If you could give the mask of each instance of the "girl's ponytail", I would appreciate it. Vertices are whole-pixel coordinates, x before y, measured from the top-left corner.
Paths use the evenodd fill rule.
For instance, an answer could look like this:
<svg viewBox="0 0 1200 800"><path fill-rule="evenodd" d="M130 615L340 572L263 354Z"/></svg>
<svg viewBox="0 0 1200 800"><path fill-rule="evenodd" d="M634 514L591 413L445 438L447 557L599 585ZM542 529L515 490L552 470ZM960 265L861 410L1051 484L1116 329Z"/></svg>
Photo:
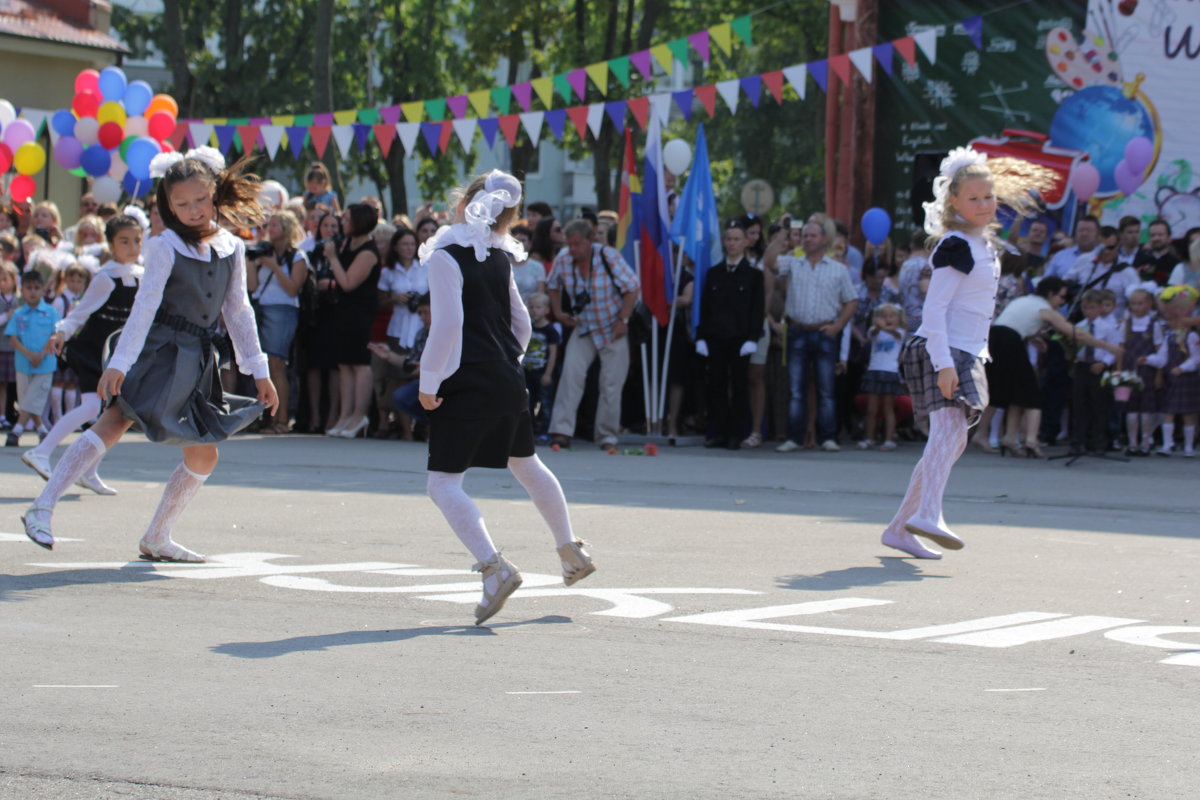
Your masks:
<svg viewBox="0 0 1200 800"><path fill-rule="evenodd" d="M257 175L245 172L253 158L250 154L244 154L241 158L218 174L214 191L214 206L218 215L237 227L244 228L258 227L264 223L267 216L259 200L259 179Z"/></svg>

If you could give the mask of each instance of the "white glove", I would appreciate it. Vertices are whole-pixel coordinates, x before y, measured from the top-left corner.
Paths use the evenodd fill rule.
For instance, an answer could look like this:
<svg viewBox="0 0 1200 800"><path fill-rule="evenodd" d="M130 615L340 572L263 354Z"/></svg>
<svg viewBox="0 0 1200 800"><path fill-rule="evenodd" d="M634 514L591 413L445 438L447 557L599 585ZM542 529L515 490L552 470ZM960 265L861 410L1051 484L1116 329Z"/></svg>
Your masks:
<svg viewBox="0 0 1200 800"><path fill-rule="evenodd" d="M708 357L709 353L706 341L704 340L698 340L695 346L696 352L703 357Z"/></svg>
<svg viewBox="0 0 1200 800"><path fill-rule="evenodd" d="M741 357L753 355L757 349L757 341L746 341L742 346L739 353Z"/></svg>

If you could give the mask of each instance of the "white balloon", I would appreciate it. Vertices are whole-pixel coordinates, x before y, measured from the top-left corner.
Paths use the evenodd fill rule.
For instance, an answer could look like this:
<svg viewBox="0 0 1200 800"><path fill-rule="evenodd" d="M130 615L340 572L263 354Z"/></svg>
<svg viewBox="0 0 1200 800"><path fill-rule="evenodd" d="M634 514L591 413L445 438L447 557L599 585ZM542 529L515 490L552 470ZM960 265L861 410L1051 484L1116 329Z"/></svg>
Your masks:
<svg viewBox="0 0 1200 800"><path fill-rule="evenodd" d="M92 117L83 117L76 121L74 130L76 139L78 139L81 145L86 148L97 143L98 139L98 132L100 125L96 118Z"/></svg>
<svg viewBox="0 0 1200 800"><path fill-rule="evenodd" d="M119 182L123 179L128 170L127 164L121 158L113 158L108 176Z"/></svg>
<svg viewBox="0 0 1200 800"><path fill-rule="evenodd" d="M92 194L98 203L116 203L120 198L122 190L121 185L111 177L104 176L95 179L92 189Z"/></svg>
<svg viewBox="0 0 1200 800"><path fill-rule="evenodd" d="M148 122L144 116L133 116L127 118L124 129L126 137L132 136L136 137L140 137L148 135Z"/></svg>
<svg viewBox="0 0 1200 800"><path fill-rule="evenodd" d="M677 176L686 171L692 160L692 153L690 145L682 139L675 139L665 144L663 152L664 167Z"/></svg>
<svg viewBox="0 0 1200 800"><path fill-rule="evenodd" d="M0 125L6 126L16 119L16 112L14 106L8 100L0 100Z"/></svg>

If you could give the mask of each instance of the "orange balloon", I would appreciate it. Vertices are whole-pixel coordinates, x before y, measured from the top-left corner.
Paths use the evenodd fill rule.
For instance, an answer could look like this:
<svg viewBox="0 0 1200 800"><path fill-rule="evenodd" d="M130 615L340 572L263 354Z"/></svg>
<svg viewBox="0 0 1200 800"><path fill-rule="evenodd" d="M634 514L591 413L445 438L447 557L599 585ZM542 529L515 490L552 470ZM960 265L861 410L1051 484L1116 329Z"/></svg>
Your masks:
<svg viewBox="0 0 1200 800"><path fill-rule="evenodd" d="M153 116L156 112L163 111L167 112L173 117L177 117L179 112L178 106L176 102L171 96L164 94L154 95L150 103L144 111L143 116L148 119Z"/></svg>

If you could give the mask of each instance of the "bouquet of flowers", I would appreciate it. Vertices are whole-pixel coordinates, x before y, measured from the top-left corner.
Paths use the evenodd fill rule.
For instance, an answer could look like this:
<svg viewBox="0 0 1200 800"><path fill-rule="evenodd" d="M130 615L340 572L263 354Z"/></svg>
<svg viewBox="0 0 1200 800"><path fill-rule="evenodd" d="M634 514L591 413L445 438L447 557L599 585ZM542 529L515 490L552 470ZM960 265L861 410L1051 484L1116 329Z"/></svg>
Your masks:
<svg viewBox="0 0 1200 800"><path fill-rule="evenodd" d="M1114 389L1114 399L1119 402L1124 402L1128 401L1134 390L1141 391L1146 387L1143 379L1134 371L1124 371L1118 372L1110 371L1102 375L1101 385Z"/></svg>

